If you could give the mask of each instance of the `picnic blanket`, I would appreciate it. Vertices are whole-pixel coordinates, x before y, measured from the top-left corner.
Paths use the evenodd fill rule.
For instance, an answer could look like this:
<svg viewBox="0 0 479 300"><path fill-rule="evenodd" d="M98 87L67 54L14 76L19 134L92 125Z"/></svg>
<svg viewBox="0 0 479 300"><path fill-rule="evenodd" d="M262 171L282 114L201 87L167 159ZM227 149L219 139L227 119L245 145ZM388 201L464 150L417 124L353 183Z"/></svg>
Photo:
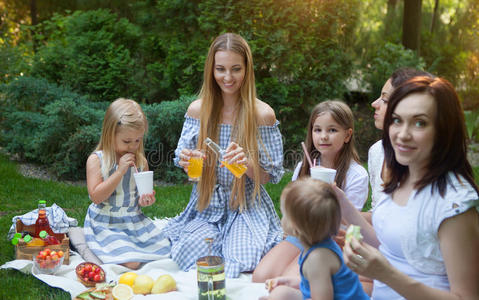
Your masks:
<svg viewBox="0 0 479 300"><path fill-rule="evenodd" d="M163 294L147 295L135 295L131 300L145 299L194 300L198 299L198 291L196 270L191 270L187 272L181 271L176 263L170 259L164 259L156 261L150 262L133 272L139 274L145 274L151 276L155 281L160 275L169 274L176 280L178 291ZM37 274L32 274L33 261L27 260L16 260L5 263L0 268L11 268L16 269L24 273L31 274L40 280L53 287L60 288L70 293L72 299L79 294L89 288L78 281L75 272L75 267L84 261L78 253L72 251L69 265L62 265L55 275ZM263 283L251 283L251 274L242 274L237 279L226 278L226 292L228 300L241 299L255 299L268 294ZM106 282L117 281L121 274L131 270L120 265L110 264L101 265L106 274Z"/></svg>
<svg viewBox="0 0 479 300"><path fill-rule="evenodd" d="M169 258L159 260L150 262L145 264L139 269L134 271L135 273L148 275L155 280L161 275L168 274L172 276L177 282L177 291L164 294L146 295L135 295L132 300L144 299L193 300L198 299L197 273L194 269L187 272L182 271L174 261ZM79 253L72 251L70 252L70 265L62 265L55 275L38 274L32 273L33 265L33 261L29 260L14 260L3 264L0 268L5 269L9 268L18 270L27 274L31 274L40 280L53 287L62 289L71 294L72 299L79 294L88 289L82 283L78 281L75 271L75 267L79 264L85 261ZM263 283L255 283L251 282L251 274L242 273L239 278L226 278L226 292L228 300L258 299L260 297L268 294ZM120 265L112 264L102 264L101 266L105 272L107 282L113 281L117 282L121 274L132 270ZM157 226L162 227L167 223L165 219L157 219L153 221Z"/></svg>

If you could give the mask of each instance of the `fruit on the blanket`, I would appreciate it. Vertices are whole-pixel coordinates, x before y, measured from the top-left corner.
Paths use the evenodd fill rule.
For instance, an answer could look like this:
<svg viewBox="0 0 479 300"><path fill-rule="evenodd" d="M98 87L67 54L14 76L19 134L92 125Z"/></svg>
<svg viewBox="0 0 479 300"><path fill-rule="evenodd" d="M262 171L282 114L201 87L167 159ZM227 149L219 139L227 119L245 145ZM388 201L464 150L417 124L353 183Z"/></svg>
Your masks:
<svg viewBox="0 0 479 300"><path fill-rule="evenodd" d="M125 284L131 287L132 287L138 275L136 273L132 272L127 272L123 274L122 274L119 279L119 283L121 284Z"/></svg>
<svg viewBox="0 0 479 300"><path fill-rule="evenodd" d="M55 251L51 251L48 247L38 253L37 255L33 256L34 265L35 269L42 273L47 274L52 274L56 272L61 266L65 257L60 257Z"/></svg>
<svg viewBox="0 0 479 300"><path fill-rule="evenodd" d="M151 292L153 294L167 293L168 292L177 290L176 286L176 282L174 278L170 275L166 274L158 277L156 281L155 281L152 289Z"/></svg>
<svg viewBox="0 0 479 300"><path fill-rule="evenodd" d="M129 285L123 284L119 284L115 286L112 291L112 294L115 300L128 300L132 298L134 294L132 289Z"/></svg>
<svg viewBox="0 0 479 300"><path fill-rule="evenodd" d="M80 264L76 267L76 272L77 276L84 285L89 286L95 286L96 283L104 282L105 280L105 273L101 267L96 264L89 262L85 262Z"/></svg>
<svg viewBox="0 0 479 300"><path fill-rule="evenodd" d="M132 288L133 288L133 292L136 294L150 294L154 283L154 281L150 276L146 275L138 275L136 278Z"/></svg>
<svg viewBox="0 0 479 300"><path fill-rule="evenodd" d="M351 239L353 236L359 241L363 239L362 233L361 235L360 231L360 226L354 225L351 224L347 229L345 237L346 242L349 243L351 242Z"/></svg>

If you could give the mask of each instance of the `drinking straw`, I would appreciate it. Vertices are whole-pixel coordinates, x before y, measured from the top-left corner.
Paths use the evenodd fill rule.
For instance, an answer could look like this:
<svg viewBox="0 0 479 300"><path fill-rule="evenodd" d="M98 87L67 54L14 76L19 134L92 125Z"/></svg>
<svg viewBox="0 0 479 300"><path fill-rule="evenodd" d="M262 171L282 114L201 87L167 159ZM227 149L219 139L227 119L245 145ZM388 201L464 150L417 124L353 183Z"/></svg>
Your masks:
<svg viewBox="0 0 479 300"><path fill-rule="evenodd" d="M138 170L135 164L133 165L134 167L137 174L138 172Z"/></svg>
<svg viewBox="0 0 479 300"><path fill-rule="evenodd" d="M316 158L314 158L313 161L313 165L316 166Z"/></svg>
<svg viewBox="0 0 479 300"><path fill-rule="evenodd" d="M306 147L304 143L305 142L301 142L301 145L303 149L305 156L307 159L310 166L310 167L314 167L314 165L313 165L310 157Z"/></svg>

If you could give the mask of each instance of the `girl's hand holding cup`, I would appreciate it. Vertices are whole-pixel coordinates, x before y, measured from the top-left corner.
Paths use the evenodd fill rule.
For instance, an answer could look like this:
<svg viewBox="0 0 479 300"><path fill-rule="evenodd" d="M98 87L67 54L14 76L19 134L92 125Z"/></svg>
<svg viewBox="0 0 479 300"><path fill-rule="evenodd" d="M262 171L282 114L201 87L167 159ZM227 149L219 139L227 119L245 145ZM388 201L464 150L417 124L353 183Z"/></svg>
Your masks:
<svg viewBox="0 0 479 300"><path fill-rule="evenodd" d="M144 207L153 205L156 202L155 193L154 189L152 194L144 194L140 196L139 202L139 206Z"/></svg>

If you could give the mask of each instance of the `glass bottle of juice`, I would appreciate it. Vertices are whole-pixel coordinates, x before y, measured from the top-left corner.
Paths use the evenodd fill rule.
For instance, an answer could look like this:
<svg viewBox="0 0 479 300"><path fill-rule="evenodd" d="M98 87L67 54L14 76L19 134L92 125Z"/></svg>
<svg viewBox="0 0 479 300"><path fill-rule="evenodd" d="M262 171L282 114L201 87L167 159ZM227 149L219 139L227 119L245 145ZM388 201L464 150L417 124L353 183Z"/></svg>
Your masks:
<svg viewBox="0 0 479 300"><path fill-rule="evenodd" d="M35 237L39 237L40 232L44 230L49 234L53 236L54 234L50 227L46 212L46 201L44 200L40 200L38 204L38 217L35 224Z"/></svg>
<svg viewBox="0 0 479 300"><path fill-rule="evenodd" d="M207 146L211 148L217 155L219 161L234 175L238 178L242 178L240 177L246 172L247 168L247 166L243 164L234 163L229 165L223 157L226 151L222 149L222 148L208 137L207 137L204 142Z"/></svg>

